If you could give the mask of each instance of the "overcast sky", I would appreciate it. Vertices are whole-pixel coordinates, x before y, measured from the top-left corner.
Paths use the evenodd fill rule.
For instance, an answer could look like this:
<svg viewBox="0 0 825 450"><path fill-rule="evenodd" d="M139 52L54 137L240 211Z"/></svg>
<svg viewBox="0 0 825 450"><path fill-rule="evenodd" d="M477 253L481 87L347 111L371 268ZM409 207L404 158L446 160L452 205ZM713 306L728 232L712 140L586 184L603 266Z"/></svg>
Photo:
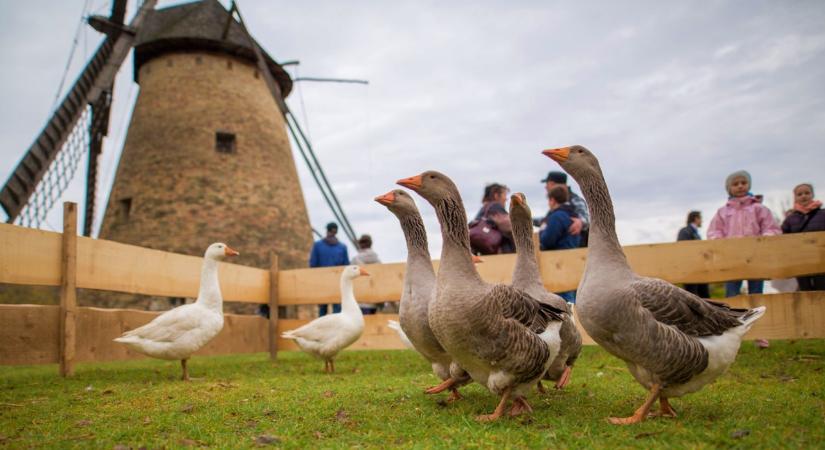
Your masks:
<svg viewBox="0 0 825 450"><path fill-rule="evenodd" d="M762 193L776 214L791 204L791 187L806 180L825 190L825 1L586 2L400 1L323 1L285 2L240 0L241 10L253 35L277 61L300 60L300 66L287 67L292 75L368 79L369 85L297 83L288 103L310 136L322 164L357 233L372 233L376 252L387 262L405 259L404 241L395 217L371 199L395 187L393 181L434 168L452 177L460 188L470 215L478 209L484 184L497 181L526 194L536 216L547 211L540 179L559 166L539 153L545 148L581 143L598 155L614 199L620 240L625 244L673 241L689 209L703 210L706 224L726 199L723 179L733 170L748 169L754 178L753 192ZM9 3L0 17L0 98L0 181L5 181L48 118L84 7L84 1L35 1ZM131 82L131 57L119 76L109 134L103 156L99 205L106 201L138 86ZM312 225L319 230L333 218L299 157L297 161ZM66 84L67 89L102 37L87 26L80 33ZM440 234L430 206L421 201L434 258L440 250ZM63 198L83 203L83 167ZM84 11L108 14L108 2L88 0ZM60 229L61 215L56 207L43 229Z"/></svg>

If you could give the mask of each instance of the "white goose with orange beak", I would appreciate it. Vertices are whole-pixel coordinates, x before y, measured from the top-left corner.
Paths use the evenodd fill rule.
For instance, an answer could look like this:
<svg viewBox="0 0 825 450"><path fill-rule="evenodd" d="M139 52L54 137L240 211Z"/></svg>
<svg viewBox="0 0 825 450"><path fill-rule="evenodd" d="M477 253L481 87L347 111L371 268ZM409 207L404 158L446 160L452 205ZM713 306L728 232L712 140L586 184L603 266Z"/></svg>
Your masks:
<svg viewBox="0 0 825 450"><path fill-rule="evenodd" d="M356 265L345 266L341 275L340 286L342 311L338 313L322 316L296 329L284 332L281 337L293 340L305 352L325 361L324 372L334 372L334 359L340 351L354 343L362 335L364 327L363 315L354 296L353 287L353 279L362 276L369 276L368 272Z"/></svg>
<svg viewBox="0 0 825 450"><path fill-rule="evenodd" d="M239 253L224 243L214 243L208 247L205 253L201 274L199 293L196 302L177 307L160 315L144 326L128 331L114 341L125 344L131 349L151 357L169 360L180 360L182 368L182 380L189 381L187 362L192 354L204 346L221 331L224 323L222 305L223 301L218 278L218 262L227 257L240 255Z"/></svg>

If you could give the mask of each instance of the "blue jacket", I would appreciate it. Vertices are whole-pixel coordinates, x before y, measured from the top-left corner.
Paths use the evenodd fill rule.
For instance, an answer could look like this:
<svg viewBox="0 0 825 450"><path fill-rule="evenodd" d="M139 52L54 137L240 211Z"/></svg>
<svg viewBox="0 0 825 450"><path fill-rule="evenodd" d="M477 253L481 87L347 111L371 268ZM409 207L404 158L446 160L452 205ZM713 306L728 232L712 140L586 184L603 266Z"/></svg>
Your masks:
<svg viewBox="0 0 825 450"><path fill-rule="evenodd" d="M310 257L309 267L323 267L345 265L349 264L348 250L346 246L333 237L329 237L316 241L313 245Z"/></svg>
<svg viewBox="0 0 825 450"><path fill-rule="evenodd" d="M540 234L540 246L541 250L553 250L578 248L580 243L580 236L576 236L570 235L568 230L572 222L572 216L575 214L572 207L568 202L549 212L546 217L546 225Z"/></svg>

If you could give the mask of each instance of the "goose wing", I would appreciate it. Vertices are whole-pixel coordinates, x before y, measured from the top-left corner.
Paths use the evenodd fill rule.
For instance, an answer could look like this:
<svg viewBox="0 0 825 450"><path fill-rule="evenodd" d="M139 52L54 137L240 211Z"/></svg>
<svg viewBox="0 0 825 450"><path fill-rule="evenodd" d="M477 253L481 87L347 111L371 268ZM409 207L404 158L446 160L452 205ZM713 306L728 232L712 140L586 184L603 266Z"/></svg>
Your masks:
<svg viewBox="0 0 825 450"><path fill-rule="evenodd" d="M733 308L723 303L703 299L671 284L658 279L640 277L631 285L637 299L643 308L647 309L657 321L677 328L685 334L696 337L719 335L732 328L742 325L740 318L747 313L748 309Z"/></svg>
<svg viewBox="0 0 825 450"><path fill-rule="evenodd" d="M544 302L538 300L523 290L504 285L495 285L489 293L489 298L500 306L501 312L505 318L514 320L538 334L542 333L552 321L562 321L566 311Z"/></svg>
<svg viewBox="0 0 825 450"><path fill-rule="evenodd" d="M293 339L297 337L313 341L324 342L332 339L336 336L341 333L342 325L339 314L332 314L319 317L308 323L296 329L287 331L283 333L283 337Z"/></svg>
<svg viewBox="0 0 825 450"><path fill-rule="evenodd" d="M123 337L136 337L157 342L171 342L175 341L183 335L194 329L200 328L201 323L198 314L193 313L192 308L193 305L184 305L167 312L157 317L146 325L140 327L129 331L123 334Z"/></svg>
<svg viewBox="0 0 825 450"><path fill-rule="evenodd" d="M543 303L521 290L504 285L495 285L485 296L484 306L468 318L478 324L478 333L471 336L477 355L513 378L511 382L515 385L537 379L545 372L547 363L556 356L546 341L548 337L541 335L554 323L560 325L564 315L563 311L548 304Z"/></svg>

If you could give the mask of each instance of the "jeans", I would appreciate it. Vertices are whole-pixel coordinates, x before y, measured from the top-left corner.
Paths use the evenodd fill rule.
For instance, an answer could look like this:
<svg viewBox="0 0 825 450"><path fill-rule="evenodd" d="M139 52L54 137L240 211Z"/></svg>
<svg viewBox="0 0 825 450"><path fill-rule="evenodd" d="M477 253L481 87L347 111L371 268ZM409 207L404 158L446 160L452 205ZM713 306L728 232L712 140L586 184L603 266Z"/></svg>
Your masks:
<svg viewBox="0 0 825 450"><path fill-rule="evenodd" d="M323 305L319 305L319 317L322 316L326 315L328 312L328 306L325 304L321 304ZM340 313L341 311L341 305L339 304L334 304L333 307L333 313Z"/></svg>
<svg viewBox="0 0 825 450"><path fill-rule="evenodd" d="M726 292L726 297L733 297L739 295L744 280L738 280L736 281L730 281L726 282L725 286ZM748 294L759 294L763 293L764 284L764 280L747 280L748 284Z"/></svg>

